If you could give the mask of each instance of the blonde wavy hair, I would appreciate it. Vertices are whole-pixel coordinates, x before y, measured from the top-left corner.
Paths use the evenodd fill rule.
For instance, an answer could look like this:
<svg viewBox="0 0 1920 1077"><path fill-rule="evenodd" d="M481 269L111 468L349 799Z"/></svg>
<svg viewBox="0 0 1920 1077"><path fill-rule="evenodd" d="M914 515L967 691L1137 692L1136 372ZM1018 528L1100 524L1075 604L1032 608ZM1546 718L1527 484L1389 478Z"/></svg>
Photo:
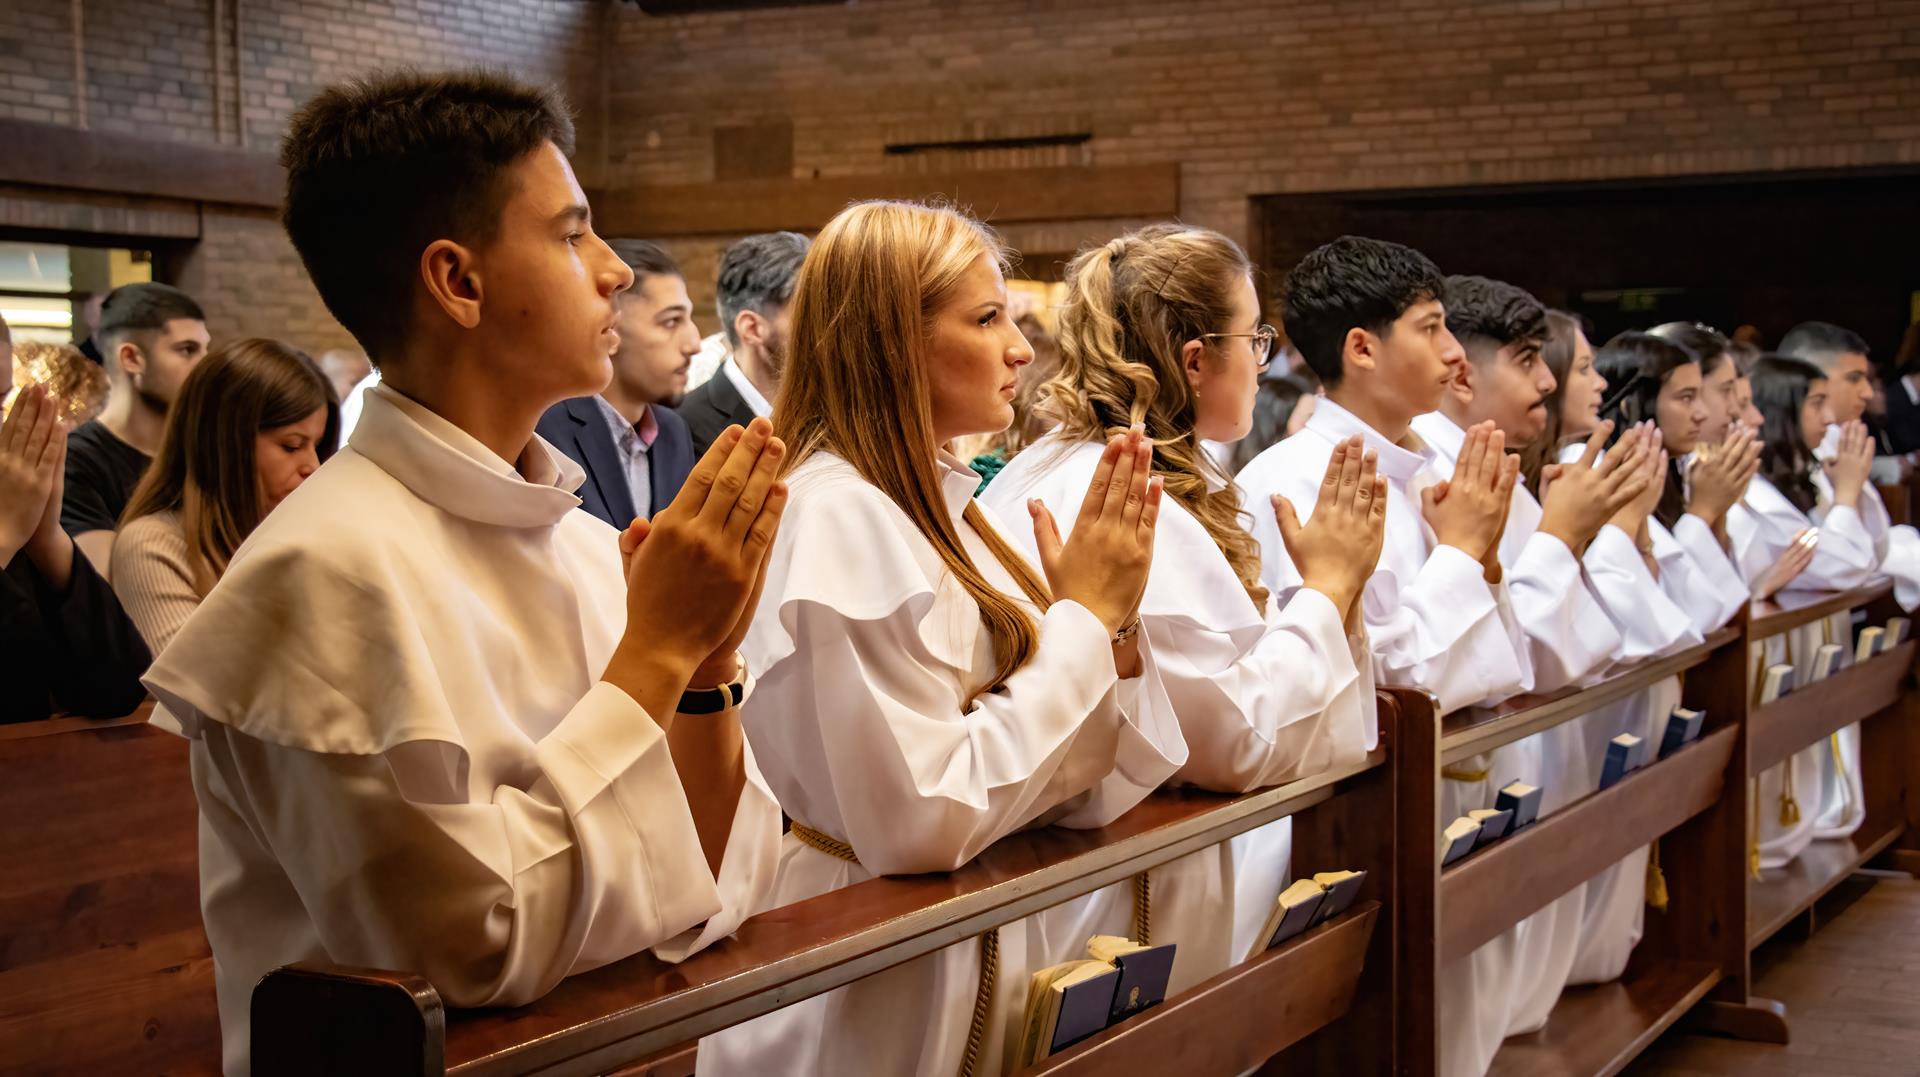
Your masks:
<svg viewBox="0 0 1920 1077"><path fill-rule="evenodd" d="M1153 444L1154 473L1162 477L1165 492L1199 521L1227 559L1256 609L1264 614L1268 593L1260 582L1259 546L1242 525L1239 492L1194 436L1195 400L1181 363L1185 343L1228 328L1232 317L1231 300L1238 282L1253 272L1249 259L1233 241L1215 231L1177 224L1154 224L1080 253L1067 268L1067 299L1059 315L1060 370L1042 389L1042 407L1061 420L1062 435L1080 441L1102 441L1141 422ZM1209 478L1227 485L1216 492L1209 490Z"/></svg>
<svg viewBox="0 0 1920 1077"><path fill-rule="evenodd" d="M1030 658L1037 644L1037 625L1024 607L989 583L969 556L945 504L936 456L927 364L935 317L970 266L983 255L1005 267L1007 251L987 226L949 207L875 200L852 205L833 218L815 239L799 271L790 308L790 351L771 421L789 446L788 471L821 450L838 454L903 510L977 606L993 645L996 668L974 695L995 690ZM1052 599L1043 580L969 501L963 517L1029 598L1044 610Z"/></svg>

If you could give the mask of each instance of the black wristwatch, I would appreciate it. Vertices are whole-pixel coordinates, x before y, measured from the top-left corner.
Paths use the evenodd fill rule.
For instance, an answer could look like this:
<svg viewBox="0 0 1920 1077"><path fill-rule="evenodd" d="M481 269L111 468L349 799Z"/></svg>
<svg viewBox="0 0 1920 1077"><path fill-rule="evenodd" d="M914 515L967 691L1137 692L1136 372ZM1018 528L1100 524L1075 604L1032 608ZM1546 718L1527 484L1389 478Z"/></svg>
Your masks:
<svg viewBox="0 0 1920 1077"><path fill-rule="evenodd" d="M686 690L682 693L676 713L689 715L707 715L719 713L739 705L744 701L746 669L743 660L733 680L711 688Z"/></svg>

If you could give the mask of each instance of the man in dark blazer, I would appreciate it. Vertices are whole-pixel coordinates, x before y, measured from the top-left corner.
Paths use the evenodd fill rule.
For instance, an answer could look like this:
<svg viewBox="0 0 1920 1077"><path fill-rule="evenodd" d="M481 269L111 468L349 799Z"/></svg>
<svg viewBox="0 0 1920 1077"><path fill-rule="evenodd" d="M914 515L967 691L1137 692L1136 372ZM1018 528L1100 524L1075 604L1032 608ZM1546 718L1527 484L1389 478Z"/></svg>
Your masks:
<svg viewBox="0 0 1920 1077"><path fill-rule="evenodd" d="M785 359L789 304L797 274L809 246L808 238L791 231L748 236L732 245L723 255L717 279L717 308L730 353L710 379L689 393L679 409L691 432L696 454L703 452L730 425L747 425L755 416L770 416Z"/></svg>
<svg viewBox="0 0 1920 1077"><path fill-rule="evenodd" d="M636 517L649 518L672 500L688 477L696 458L687 424L672 409L684 394L688 368L700 341L684 279L675 261L658 245L643 241L613 240L610 245L634 271L634 285L620 296L619 344L612 357L613 375L608 387L596 396L573 398L554 405L537 423L537 433L584 468L587 478L578 492L582 509L622 530Z"/></svg>

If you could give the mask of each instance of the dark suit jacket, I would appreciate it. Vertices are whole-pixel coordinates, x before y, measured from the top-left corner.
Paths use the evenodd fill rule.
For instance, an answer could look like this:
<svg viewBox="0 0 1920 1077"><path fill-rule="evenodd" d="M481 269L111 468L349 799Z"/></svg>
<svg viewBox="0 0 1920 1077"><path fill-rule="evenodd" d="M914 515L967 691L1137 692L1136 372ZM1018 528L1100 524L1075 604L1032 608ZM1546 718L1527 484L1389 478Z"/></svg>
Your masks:
<svg viewBox="0 0 1920 1077"><path fill-rule="evenodd" d="M1887 383L1886 392L1887 411L1882 449L1893 454L1902 454L1920 450L1920 405L1916 405L1908 396L1904 387L1897 378Z"/></svg>
<svg viewBox="0 0 1920 1077"><path fill-rule="evenodd" d="M550 408L537 423L537 433L580 465L588 477L577 492L583 501L582 509L622 530L637 516L621 457L605 417L593 396L568 399ZM671 501L687 479L695 460L686 424L669 408L655 405L651 408L659 431L648 453L653 511L657 512Z"/></svg>
<svg viewBox="0 0 1920 1077"><path fill-rule="evenodd" d="M743 398L723 371L717 370L710 378L687 395L678 409L691 434L695 459L701 457L718 437L730 425L746 426L756 417L751 405Z"/></svg>

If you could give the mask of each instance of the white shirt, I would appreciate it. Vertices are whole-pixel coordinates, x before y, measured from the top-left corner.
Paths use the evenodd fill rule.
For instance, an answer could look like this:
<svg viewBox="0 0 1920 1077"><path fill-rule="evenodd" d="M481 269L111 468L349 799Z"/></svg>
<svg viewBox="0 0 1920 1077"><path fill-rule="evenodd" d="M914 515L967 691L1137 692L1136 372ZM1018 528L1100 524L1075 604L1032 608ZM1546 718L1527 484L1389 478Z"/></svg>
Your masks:
<svg viewBox="0 0 1920 1077"><path fill-rule="evenodd" d="M625 627L625 585L613 529L576 509L579 467L536 437L520 459L525 478L459 428L388 388L372 389L354 441L266 518L145 680L162 705L153 720L190 737L199 810L202 907L213 950L228 1073L246 1072L249 995L260 976L277 965L311 959L424 974L451 1006L521 1005L568 976L649 948L673 961L726 935L764 901L779 835L779 813L751 759L718 881L709 871L662 731L625 691L597 681Z"/></svg>
<svg viewBox="0 0 1920 1077"><path fill-rule="evenodd" d="M772 405L740 368L735 358L730 355L722 362L719 369L758 417L770 417L772 413Z"/></svg>
<svg viewBox="0 0 1920 1077"><path fill-rule="evenodd" d="M360 420L367 393L374 387L381 384L381 375L379 369L373 369L354 385L340 402L340 447L349 445L351 435Z"/></svg>
<svg viewBox="0 0 1920 1077"><path fill-rule="evenodd" d="M1365 448L1378 454L1378 472L1388 480L1385 542L1377 568L1366 587L1362 601L1378 684L1422 687L1438 695L1444 712L1479 703L1494 703L1526 690L1532 679L1525 652L1526 640L1511 610L1506 584L1487 585L1481 564L1462 550L1438 543L1421 514L1421 492L1441 477L1432 467L1433 451L1412 433L1404 445L1395 444L1329 398L1322 398L1303 430L1260 453L1237 477L1262 554L1262 579L1280 602L1288 601L1303 582L1282 541L1268 500L1275 493L1287 496L1302 521L1310 518L1333 447L1354 434L1363 436Z"/></svg>
<svg viewBox="0 0 1920 1077"><path fill-rule="evenodd" d="M906 513L843 458L817 451L787 476L791 496L768 564L761 602L742 651L759 678L742 720L771 786L794 821L851 844L859 863L845 862L789 836L783 848L772 904L791 903L882 874L951 871L1010 833L1046 823L1089 828L1112 821L1173 775L1188 758L1178 723L1154 673L1123 681L1116 676L1107 628L1083 606L1062 599L1043 612L1034 608L964 515L980 478L946 453L939 460L944 504L969 558L993 587L1021 603L1036 620L1037 648L999 691L973 696L994 667L991 642L977 607ZM978 945L971 939L701 1040L697 1064L701 1073L874 1073L952 1077L964 1050L978 975ZM1042 967L1082 955L1089 934L1126 928L1105 918L1123 884L1001 927L999 980L976 1077L998 1074L1005 1035L1018 1029L1029 975ZM1009 534L983 507L985 524Z"/></svg>

